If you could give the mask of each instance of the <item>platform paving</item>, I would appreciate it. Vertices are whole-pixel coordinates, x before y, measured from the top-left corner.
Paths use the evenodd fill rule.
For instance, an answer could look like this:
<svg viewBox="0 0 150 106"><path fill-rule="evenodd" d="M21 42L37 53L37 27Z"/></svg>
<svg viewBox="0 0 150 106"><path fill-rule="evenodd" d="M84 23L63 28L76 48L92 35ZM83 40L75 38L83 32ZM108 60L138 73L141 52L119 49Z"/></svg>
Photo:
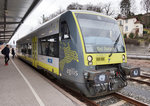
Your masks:
<svg viewBox="0 0 150 106"><path fill-rule="evenodd" d="M51 85L47 79L36 71L36 70L26 64L20 60L16 58L9 61L9 65L7 66L4 65L4 59L1 54L0 57L0 106L43 106L78 106L82 104L83 103L80 104L76 103L63 94Z"/></svg>

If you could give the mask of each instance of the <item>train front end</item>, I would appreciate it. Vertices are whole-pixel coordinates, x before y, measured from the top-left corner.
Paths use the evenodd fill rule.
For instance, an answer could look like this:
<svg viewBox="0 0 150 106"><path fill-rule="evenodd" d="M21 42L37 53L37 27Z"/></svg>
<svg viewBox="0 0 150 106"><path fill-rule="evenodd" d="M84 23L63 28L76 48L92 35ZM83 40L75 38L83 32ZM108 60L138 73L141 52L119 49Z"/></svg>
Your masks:
<svg viewBox="0 0 150 106"><path fill-rule="evenodd" d="M127 75L129 75L133 77L139 76L140 74L140 69L138 68L132 68L127 65L127 61L126 48L124 42L123 37L121 33L116 20L108 17L97 14L91 13L76 12L75 14L74 12L74 18L75 18L81 41L82 48L83 54L79 57L83 56L83 61L84 65L83 66L79 66L80 68L79 70L83 69L84 87L80 90L88 97L93 97L100 96L112 93L117 91L121 89L127 85Z"/></svg>

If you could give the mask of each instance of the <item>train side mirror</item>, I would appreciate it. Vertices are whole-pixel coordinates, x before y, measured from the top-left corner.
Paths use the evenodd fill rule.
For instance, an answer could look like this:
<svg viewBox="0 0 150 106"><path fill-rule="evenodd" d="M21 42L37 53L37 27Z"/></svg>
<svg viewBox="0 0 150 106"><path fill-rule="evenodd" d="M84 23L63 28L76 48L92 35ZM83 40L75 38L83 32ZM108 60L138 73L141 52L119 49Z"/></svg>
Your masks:
<svg viewBox="0 0 150 106"><path fill-rule="evenodd" d="M133 68L130 72L130 77L139 77L140 75L140 68Z"/></svg>

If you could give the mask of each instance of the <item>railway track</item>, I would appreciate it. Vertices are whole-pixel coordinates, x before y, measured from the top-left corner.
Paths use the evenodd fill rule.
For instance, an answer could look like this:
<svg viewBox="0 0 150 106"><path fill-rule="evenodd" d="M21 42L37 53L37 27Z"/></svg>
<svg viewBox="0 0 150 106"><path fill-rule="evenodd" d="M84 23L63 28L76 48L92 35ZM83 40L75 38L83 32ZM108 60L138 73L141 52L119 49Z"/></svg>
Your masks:
<svg viewBox="0 0 150 106"><path fill-rule="evenodd" d="M54 81L50 80L54 83L58 85L56 86L58 86L67 92L71 94L71 95L87 105L88 106L106 106L106 104L104 103L109 102L110 102L109 104L109 106L120 106L126 104L130 104L129 106L135 105L138 106L147 106L149 105L142 102L136 100L130 97L128 97L122 94L118 93L114 93L107 96L94 99L90 99L84 96L77 92L73 91L70 89L62 85L58 82L56 80ZM113 99L116 101L112 103L110 101ZM106 102L104 102L105 100Z"/></svg>
<svg viewBox="0 0 150 106"><path fill-rule="evenodd" d="M91 106L101 106L106 105L106 104L103 103L107 103L108 106L119 106L127 104L131 106L131 105L140 106L148 106L148 104L138 101L130 97L128 97L119 93L114 93L112 94L107 96L99 99L91 100L89 98L87 103L90 103L86 105ZM113 103L110 102L111 101L112 100L116 101ZM110 103L109 104L108 103L109 101Z"/></svg>
<svg viewBox="0 0 150 106"><path fill-rule="evenodd" d="M70 89L62 85L58 82L55 80L53 82L51 78L50 80L54 83L58 85L56 86L58 86L67 92L71 94L71 95L87 105L88 106L106 106L106 104L104 103L110 102L109 105L110 106L119 106L127 104L131 104L129 106L135 105L136 106L148 106L148 104L144 103L130 97L124 95L120 93L115 93L108 95L107 96L94 99L90 99L84 96L77 92L73 91ZM110 101L111 101L113 100L116 101L111 103ZM105 101L107 102L104 102Z"/></svg>
<svg viewBox="0 0 150 106"><path fill-rule="evenodd" d="M144 74L139 77L133 78L128 78L128 80L133 81L135 81L142 84L146 84L150 86L150 75L146 75Z"/></svg>
<svg viewBox="0 0 150 106"><path fill-rule="evenodd" d="M123 95L119 93L114 93L113 95L116 97L121 99L125 101L135 105L138 106L148 106L148 104L142 102L127 96Z"/></svg>
<svg viewBox="0 0 150 106"><path fill-rule="evenodd" d="M88 106L107 106L104 104L102 105L101 103L105 101L109 102L109 100L111 100L113 98L117 98L117 100L116 101L112 103L110 102L109 106L120 106L127 103L131 105L128 106L136 105L137 106L148 106L148 104L138 101L130 97L128 97L119 93L114 93L105 97L102 97L98 99L93 100L92 98L92 100L88 98L87 98L79 93L76 92L69 89L58 82L57 81L57 80L50 77L49 74L45 74L43 71L39 70L38 71L44 76L46 76L42 78L44 78L47 79L45 78L49 79L51 85L54 85L55 88L59 90L58 87L55 86L58 86L64 90L60 90L60 92L61 92L65 91L72 95L74 97L75 97L82 102L83 102ZM150 79L150 74L148 75L146 75L146 73L140 76L141 77L146 79ZM63 93L67 96L69 96L65 94L65 92ZM83 103L82 106L85 106Z"/></svg>
<svg viewBox="0 0 150 106"><path fill-rule="evenodd" d="M78 99L80 101L84 103L88 106L106 106L104 102L103 104L104 101L109 102L110 102L109 105L110 106L120 106L124 104L130 104L130 106L134 105L139 106L147 106L149 105L142 102L136 100L130 97L128 97L119 93L114 93L109 95L105 97L103 97L96 99L92 99L92 100L88 98L87 98L79 93L71 90L71 89L68 88L64 86L58 82L56 82L58 81L52 78L52 80L49 75L45 74L47 75L45 75L42 70L42 73L40 74L42 74L51 81L51 84L53 85L52 83L54 83L55 86L54 87L59 90L57 86L56 88L56 85L63 89L64 90L69 93L74 97ZM116 101L112 103L110 101L113 97L113 100L115 97ZM150 78L150 75L149 77L147 76L146 78ZM141 76L144 77L144 76L145 75ZM63 92L62 89L61 92Z"/></svg>

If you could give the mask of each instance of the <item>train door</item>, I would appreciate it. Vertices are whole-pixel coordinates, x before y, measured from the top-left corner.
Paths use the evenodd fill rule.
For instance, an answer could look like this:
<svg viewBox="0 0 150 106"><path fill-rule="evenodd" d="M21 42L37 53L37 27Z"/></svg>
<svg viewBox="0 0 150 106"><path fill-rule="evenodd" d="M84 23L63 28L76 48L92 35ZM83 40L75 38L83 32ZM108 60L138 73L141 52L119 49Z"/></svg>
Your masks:
<svg viewBox="0 0 150 106"><path fill-rule="evenodd" d="M35 67L37 67L37 37L33 37L32 40L32 60L33 58L32 65Z"/></svg>
<svg viewBox="0 0 150 106"><path fill-rule="evenodd" d="M60 64L60 69L62 72L64 68L64 64L65 65L68 58L69 57L66 57L70 55L66 55L69 53L66 53L70 51L66 49L69 49L70 45L69 44L71 40L70 37L70 33L67 22L65 21L61 21L60 24L60 29L61 37L60 48L59 52Z"/></svg>

